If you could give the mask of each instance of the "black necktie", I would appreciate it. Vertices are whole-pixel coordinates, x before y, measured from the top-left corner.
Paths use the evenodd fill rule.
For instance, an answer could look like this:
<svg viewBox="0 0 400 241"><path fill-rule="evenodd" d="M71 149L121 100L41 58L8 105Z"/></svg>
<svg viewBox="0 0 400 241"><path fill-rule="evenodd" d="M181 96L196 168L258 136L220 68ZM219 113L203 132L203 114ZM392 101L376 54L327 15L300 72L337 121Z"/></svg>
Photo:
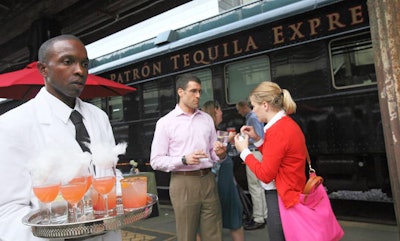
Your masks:
<svg viewBox="0 0 400 241"><path fill-rule="evenodd" d="M78 111L74 110L73 110L70 116L71 121L72 121L75 126L76 132L76 139L80 146L83 151L86 151L90 153L90 150L87 145L88 144L90 143L90 138L88 133L83 122L82 117L82 116Z"/></svg>

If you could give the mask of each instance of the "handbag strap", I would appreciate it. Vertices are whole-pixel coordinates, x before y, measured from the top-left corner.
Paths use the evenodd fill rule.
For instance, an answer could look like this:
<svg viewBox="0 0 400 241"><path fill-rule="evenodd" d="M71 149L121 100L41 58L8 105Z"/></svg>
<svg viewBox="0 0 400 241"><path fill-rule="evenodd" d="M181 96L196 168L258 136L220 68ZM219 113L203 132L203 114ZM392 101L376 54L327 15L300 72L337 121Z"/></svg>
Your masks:
<svg viewBox="0 0 400 241"><path fill-rule="evenodd" d="M309 179L308 179L303 191L303 194L307 195L309 194L314 190L321 184L323 183L323 179L321 176L317 176L316 173L315 169L313 169L311 165L311 160L308 151L308 150L306 147L307 162L309 166ZM307 197L306 195L304 201L306 201Z"/></svg>
<svg viewBox="0 0 400 241"><path fill-rule="evenodd" d="M310 157L309 155L308 148L306 148L306 155L307 161L309 168L309 174L314 173L316 173L315 169L312 168L311 163Z"/></svg>

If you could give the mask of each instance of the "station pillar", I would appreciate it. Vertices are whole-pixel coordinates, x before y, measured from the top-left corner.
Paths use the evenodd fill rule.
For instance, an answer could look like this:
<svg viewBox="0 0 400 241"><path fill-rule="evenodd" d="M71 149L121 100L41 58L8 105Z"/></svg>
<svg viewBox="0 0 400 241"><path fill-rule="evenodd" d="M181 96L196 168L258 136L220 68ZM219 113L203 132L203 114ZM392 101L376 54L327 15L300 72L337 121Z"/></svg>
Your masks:
<svg viewBox="0 0 400 241"><path fill-rule="evenodd" d="M398 29L400 25L400 1L386 0L377 1L375 0L368 0L368 5L372 42L374 54L378 88L378 91L384 135L388 165L394 204L395 213L400 237L400 40L400 33Z"/></svg>

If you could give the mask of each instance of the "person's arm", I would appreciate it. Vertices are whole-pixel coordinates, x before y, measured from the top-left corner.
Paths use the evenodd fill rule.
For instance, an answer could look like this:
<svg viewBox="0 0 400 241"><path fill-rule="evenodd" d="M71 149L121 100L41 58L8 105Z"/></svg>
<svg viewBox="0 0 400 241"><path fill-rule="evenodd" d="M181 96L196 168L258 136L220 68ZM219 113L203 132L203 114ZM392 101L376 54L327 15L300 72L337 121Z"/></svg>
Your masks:
<svg viewBox="0 0 400 241"><path fill-rule="evenodd" d="M273 133L269 133L268 138L266 138L263 146L268 146L268 151L263 154L261 163L251 154L246 156L244 160L245 163L256 176L260 180L265 183L269 183L276 178L277 173L285 154L285 146L287 142L287 137L283 136L282 137L282 133L276 131Z"/></svg>
<svg viewBox="0 0 400 241"><path fill-rule="evenodd" d="M33 236L32 232L30 227L23 224L21 220L26 215L33 210L34 203L38 209L38 203L32 192L29 172L26 165L29 160L30 156L29 144L23 141L28 140L31 133L24 131L27 129L20 125L18 121L8 122L0 120L0 150L1 154L0 159L0 183L2 183L0 199L0 240L4 241L23 240L31 241L34 240L43 240Z"/></svg>
<svg viewBox="0 0 400 241"><path fill-rule="evenodd" d="M162 118L156 123L156 128L154 134L151 150L151 155L150 162L151 166L154 170L158 170L166 172L170 172L174 170L178 167L180 167L184 165L182 161L182 156L178 156L174 157L169 155L169 134L167 129L168 125Z"/></svg>

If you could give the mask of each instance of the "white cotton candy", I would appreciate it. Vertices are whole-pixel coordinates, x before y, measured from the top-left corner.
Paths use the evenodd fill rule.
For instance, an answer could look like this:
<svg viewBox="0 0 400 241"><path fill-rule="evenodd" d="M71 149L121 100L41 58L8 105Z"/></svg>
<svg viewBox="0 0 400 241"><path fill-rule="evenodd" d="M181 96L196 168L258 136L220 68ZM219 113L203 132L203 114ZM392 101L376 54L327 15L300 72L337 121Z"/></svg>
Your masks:
<svg viewBox="0 0 400 241"><path fill-rule="evenodd" d="M93 163L96 167L103 168L115 167L118 161L118 156L122 154L125 154L127 145L128 144L124 142L116 145L111 145L103 143L91 143L89 146L90 149L92 154L92 159Z"/></svg>
<svg viewBox="0 0 400 241"><path fill-rule="evenodd" d="M61 149L47 149L40 152L33 158L28 162L28 167L31 174L34 185L42 185L62 182L66 182L72 179L77 175L86 169L86 171L91 161L90 153L84 152L74 153L69 150Z"/></svg>

